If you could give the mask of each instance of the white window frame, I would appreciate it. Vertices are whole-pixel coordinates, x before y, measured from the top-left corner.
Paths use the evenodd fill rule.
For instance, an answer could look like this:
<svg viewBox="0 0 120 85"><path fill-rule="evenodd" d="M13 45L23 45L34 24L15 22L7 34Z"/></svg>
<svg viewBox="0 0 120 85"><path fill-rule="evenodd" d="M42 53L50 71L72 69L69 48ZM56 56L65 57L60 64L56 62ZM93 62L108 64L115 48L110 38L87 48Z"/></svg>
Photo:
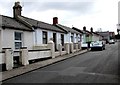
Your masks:
<svg viewBox="0 0 120 85"><path fill-rule="evenodd" d="M43 44L47 44L48 40L48 32L46 31L42 31L42 41ZM46 33L46 37L45 39L43 34ZM44 43L44 40L46 40L46 43Z"/></svg>
<svg viewBox="0 0 120 85"><path fill-rule="evenodd" d="M16 48L15 42L16 43L21 43L21 48L23 44L22 41L23 37L22 39L23 35L23 34L24 33L15 31L14 34L14 43L15 49L20 49L20 47ZM20 33L21 35L21 39L19 40L15 40L15 33Z"/></svg>

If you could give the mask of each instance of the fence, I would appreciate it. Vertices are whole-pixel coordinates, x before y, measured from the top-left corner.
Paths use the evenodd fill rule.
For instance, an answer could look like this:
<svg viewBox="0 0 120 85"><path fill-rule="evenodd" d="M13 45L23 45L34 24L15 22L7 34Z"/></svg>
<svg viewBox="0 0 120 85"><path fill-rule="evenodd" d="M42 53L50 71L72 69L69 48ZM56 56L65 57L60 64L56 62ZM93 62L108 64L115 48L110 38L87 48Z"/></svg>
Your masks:
<svg viewBox="0 0 120 85"><path fill-rule="evenodd" d="M34 49L32 50L28 50L27 47L23 47L19 50L21 51L12 51L11 48L6 48L2 51L4 52L0 52L0 64L1 64L5 63L6 67L6 70L10 70L13 69L13 56L19 56L19 62L23 65L27 65L29 64L29 60L39 59L44 58L49 58L47 57L55 58L55 57L67 54L73 53L81 49L79 44L78 43L72 44L74 43L65 43L64 46L64 50L61 49L63 48L61 44L59 44L59 48L58 51L55 52L54 43L53 41L50 41L48 44L40 46L34 46Z"/></svg>

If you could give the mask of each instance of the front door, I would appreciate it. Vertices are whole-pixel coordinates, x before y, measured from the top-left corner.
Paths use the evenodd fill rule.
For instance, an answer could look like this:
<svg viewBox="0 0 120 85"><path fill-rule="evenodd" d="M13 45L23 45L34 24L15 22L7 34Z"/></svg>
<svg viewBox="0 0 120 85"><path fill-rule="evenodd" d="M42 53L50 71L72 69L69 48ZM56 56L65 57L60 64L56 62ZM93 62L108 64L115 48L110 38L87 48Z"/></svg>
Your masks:
<svg viewBox="0 0 120 85"><path fill-rule="evenodd" d="M55 52L57 50L56 45L56 33L53 33L53 41L55 45Z"/></svg>
<svg viewBox="0 0 120 85"><path fill-rule="evenodd" d="M61 43L63 47L64 45L64 34L61 34Z"/></svg>
<svg viewBox="0 0 120 85"><path fill-rule="evenodd" d="M1 33L1 29L0 31L0 52L2 49L2 43L1 36L2 38Z"/></svg>
<svg viewBox="0 0 120 85"><path fill-rule="evenodd" d="M22 40L23 40L22 36L23 38L23 33L21 32L14 32L14 46L15 48L13 57L14 56L13 58L14 60L14 68L16 68L20 66L21 66L21 60L22 62L20 55L20 49L23 45L21 44L23 44Z"/></svg>

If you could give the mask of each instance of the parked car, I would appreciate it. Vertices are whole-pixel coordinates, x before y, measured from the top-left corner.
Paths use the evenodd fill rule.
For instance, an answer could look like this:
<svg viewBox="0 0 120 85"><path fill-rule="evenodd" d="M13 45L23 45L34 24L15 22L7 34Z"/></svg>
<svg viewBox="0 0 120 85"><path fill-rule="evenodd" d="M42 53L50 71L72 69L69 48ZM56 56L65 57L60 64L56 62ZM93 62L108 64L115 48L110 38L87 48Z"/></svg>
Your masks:
<svg viewBox="0 0 120 85"><path fill-rule="evenodd" d="M110 41L109 39L109 44L115 44L115 42L112 38Z"/></svg>
<svg viewBox="0 0 120 85"><path fill-rule="evenodd" d="M86 42L81 42L81 48L83 49L87 49L88 45Z"/></svg>
<svg viewBox="0 0 120 85"><path fill-rule="evenodd" d="M92 42L91 42L90 46L91 50L105 50L105 43L102 41L94 41Z"/></svg>

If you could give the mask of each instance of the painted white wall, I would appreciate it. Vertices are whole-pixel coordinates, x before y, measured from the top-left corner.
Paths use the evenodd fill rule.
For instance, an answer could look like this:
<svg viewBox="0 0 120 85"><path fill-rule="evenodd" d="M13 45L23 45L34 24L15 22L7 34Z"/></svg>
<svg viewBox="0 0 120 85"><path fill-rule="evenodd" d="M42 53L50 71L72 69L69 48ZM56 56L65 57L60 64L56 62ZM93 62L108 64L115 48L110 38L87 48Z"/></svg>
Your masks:
<svg viewBox="0 0 120 85"><path fill-rule="evenodd" d="M48 38L47 41L49 42L52 37L53 39L53 33L54 33L58 34L56 32L48 31L47 30L48 34Z"/></svg>
<svg viewBox="0 0 120 85"><path fill-rule="evenodd" d="M78 42L82 41L81 40L81 35L79 33L77 41Z"/></svg>
<svg viewBox="0 0 120 85"><path fill-rule="evenodd" d="M2 48L10 48L14 49L15 45L14 47L14 30L6 29L4 30L2 30Z"/></svg>
<svg viewBox="0 0 120 85"><path fill-rule="evenodd" d="M74 33L74 43L77 43L76 33Z"/></svg>
<svg viewBox="0 0 120 85"><path fill-rule="evenodd" d="M37 40L36 41L36 45L38 45L42 44L43 40L42 39L43 35L42 37L42 30L41 29L37 29L35 32L36 35L35 36Z"/></svg>
<svg viewBox="0 0 120 85"><path fill-rule="evenodd" d="M23 39L23 45L29 49L32 49L34 44L34 41L33 32L30 32L26 31L28 32L23 32L23 37L24 41Z"/></svg>
<svg viewBox="0 0 120 85"><path fill-rule="evenodd" d="M70 39L70 44L71 42L71 33L69 33Z"/></svg>
<svg viewBox="0 0 120 85"><path fill-rule="evenodd" d="M61 37L59 32L58 34L57 32L56 37L57 35L57 44L61 44L61 38L59 37Z"/></svg>
<svg viewBox="0 0 120 85"><path fill-rule="evenodd" d="M53 38L53 33L56 33L56 42L57 46L56 46L58 50L58 44L61 44L61 34L63 34L63 33L52 31L45 30L41 29L37 28L39 29L35 29L37 30L33 33L34 37L34 45L42 45L43 44L42 33L44 31L46 31L48 35L47 37L49 37L47 39L49 43L50 38ZM64 34L64 42L68 42L69 40L69 34Z"/></svg>
<svg viewBox="0 0 120 85"><path fill-rule="evenodd" d="M51 51L50 50L48 51L41 51L29 52L28 55L29 55L28 60L38 59L43 58L51 57Z"/></svg>
<svg viewBox="0 0 120 85"><path fill-rule="evenodd" d="M70 34L68 33L66 34L64 34L64 42L66 43L70 43Z"/></svg>
<svg viewBox="0 0 120 85"><path fill-rule="evenodd" d="M67 35L67 39L68 41L67 42L71 43L71 34L70 31Z"/></svg>
<svg viewBox="0 0 120 85"><path fill-rule="evenodd" d="M33 44L34 46L33 32L25 31L16 30L10 29L4 29L6 30L2 30L2 42L1 40L2 44L1 48L13 48L11 49L15 50L15 45L14 41L15 43L14 36L14 32L22 32L23 33L22 38L22 46L24 47L25 46L29 48L27 49L32 49Z"/></svg>

